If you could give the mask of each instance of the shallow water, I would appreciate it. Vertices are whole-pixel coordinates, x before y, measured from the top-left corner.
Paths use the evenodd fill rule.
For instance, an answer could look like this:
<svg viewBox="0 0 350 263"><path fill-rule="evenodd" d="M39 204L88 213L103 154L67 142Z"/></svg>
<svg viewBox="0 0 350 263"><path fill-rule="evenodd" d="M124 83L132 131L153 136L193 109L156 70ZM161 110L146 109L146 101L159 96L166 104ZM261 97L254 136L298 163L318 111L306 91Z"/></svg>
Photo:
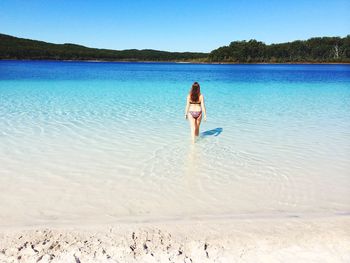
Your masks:
<svg viewBox="0 0 350 263"><path fill-rule="evenodd" d="M136 220L144 219L243 216L337 215L350 213L350 65L206 65L159 63L111 63L0 61L0 225L23 225L108 222L132 218ZM201 136L195 144L191 143L188 123L184 118L185 97L193 81L198 81L206 100L208 121L201 126Z"/></svg>

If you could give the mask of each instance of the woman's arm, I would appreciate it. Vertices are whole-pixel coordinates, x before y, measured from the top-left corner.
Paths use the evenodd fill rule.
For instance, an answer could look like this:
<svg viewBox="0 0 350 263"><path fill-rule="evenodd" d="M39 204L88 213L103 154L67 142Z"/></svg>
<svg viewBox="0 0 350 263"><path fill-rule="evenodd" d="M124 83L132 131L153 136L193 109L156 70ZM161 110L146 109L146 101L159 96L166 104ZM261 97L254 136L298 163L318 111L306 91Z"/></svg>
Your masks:
<svg viewBox="0 0 350 263"><path fill-rule="evenodd" d="M207 118L206 113L206 109L204 101L204 97L205 96L201 95L201 103L202 109L204 116L204 118L205 122Z"/></svg>
<svg viewBox="0 0 350 263"><path fill-rule="evenodd" d="M185 110L185 119L187 119L188 112L190 104L189 102L190 102L189 96L187 96L187 98Z"/></svg>

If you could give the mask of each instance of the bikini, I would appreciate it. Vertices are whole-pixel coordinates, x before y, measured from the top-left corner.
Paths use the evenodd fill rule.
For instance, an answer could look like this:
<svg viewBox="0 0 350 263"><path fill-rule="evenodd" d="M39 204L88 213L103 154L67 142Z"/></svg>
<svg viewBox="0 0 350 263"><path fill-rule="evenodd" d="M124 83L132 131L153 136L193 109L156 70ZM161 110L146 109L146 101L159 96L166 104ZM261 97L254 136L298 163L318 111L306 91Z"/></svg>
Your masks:
<svg viewBox="0 0 350 263"><path fill-rule="evenodd" d="M202 112L201 110L199 111L189 111L193 118L196 119L200 117ZM200 106L201 102L191 102L191 101L188 103L193 104L199 104Z"/></svg>

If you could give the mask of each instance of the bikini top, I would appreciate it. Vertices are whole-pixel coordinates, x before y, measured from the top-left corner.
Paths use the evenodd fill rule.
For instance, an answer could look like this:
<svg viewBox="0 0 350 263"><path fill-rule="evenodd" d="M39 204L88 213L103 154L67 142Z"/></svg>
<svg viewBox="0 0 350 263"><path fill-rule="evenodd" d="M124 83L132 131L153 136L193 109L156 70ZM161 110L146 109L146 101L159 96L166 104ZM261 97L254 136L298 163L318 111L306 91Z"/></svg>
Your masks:
<svg viewBox="0 0 350 263"><path fill-rule="evenodd" d="M193 102L191 101L188 103L193 104L201 104L200 100L199 102Z"/></svg>

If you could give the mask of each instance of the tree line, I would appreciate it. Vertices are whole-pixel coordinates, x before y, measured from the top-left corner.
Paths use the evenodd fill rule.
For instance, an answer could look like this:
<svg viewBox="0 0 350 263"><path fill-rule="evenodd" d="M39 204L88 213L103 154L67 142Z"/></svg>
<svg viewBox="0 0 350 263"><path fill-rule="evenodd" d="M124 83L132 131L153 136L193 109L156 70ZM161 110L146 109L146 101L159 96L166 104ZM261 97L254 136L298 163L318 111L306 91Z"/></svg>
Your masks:
<svg viewBox="0 0 350 263"><path fill-rule="evenodd" d="M65 44L56 44L27 39L19 38L3 34L0 34L0 59L25 59L42 60L46 59L51 60L92 60L115 61L201 61L206 59L208 55L207 53L192 52L170 52L147 49L143 50L130 49L121 51L117 50L90 48L79 45L67 43Z"/></svg>
<svg viewBox="0 0 350 263"><path fill-rule="evenodd" d="M299 40L291 42L278 44L273 44L267 45L264 43L253 39L248 41L237 41L231 42L229 46L224 46L214 50L209 55L208 60L211 62L222 62L245 63L300 63L304 62L317 63L333 62L344 63L350 63L350 35L343 38L337 37L319 37L313 38L303 41Z"/></svg>
<svg viewBox="0 0 350 263"><path fill-rule="evenodd" d="M268 45L262 42L253 39L248 41L236 41L232 42L227 46L220 47L208 53L192 52L171 52L147 49L143 50L132 49L128 50L117 50L90 48L84 46L73 44L56 44L27 39L19 38L3 34L0 34L0 59L11 59L64 60L90 60L113 61L168 61L191 62L245 63L350 63L350 35L343 38L337 37L321 37L313 38L303 41L299 40L287 43L273 44Z"/></svg>

